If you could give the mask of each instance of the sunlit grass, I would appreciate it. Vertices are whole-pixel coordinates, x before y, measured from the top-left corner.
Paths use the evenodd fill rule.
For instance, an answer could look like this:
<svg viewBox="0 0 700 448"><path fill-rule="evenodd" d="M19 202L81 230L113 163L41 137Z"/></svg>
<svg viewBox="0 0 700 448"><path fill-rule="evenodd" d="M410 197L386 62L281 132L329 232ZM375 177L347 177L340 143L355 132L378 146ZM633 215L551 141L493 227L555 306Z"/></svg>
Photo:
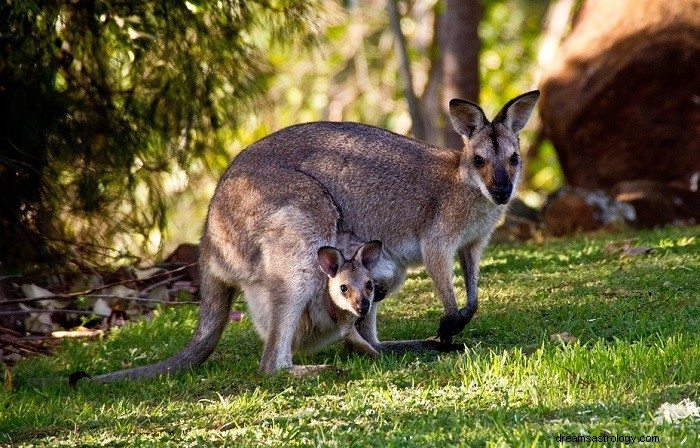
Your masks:
<svg viewBox="0 0 700 448"><path fill-rule="evenodd" d="M659 446L698 446L700 433L697 417L659 425L652 418L662 402L676 403L685 398L700 402L700 244L697 227L589 236L540 243L490 246L482 262L481 310L458 339L471 347L466 352L436 355L385 355L377 361L344 352L340 343L297 361L336 364L346 372L299 380L285 375L262 377L256 371L262 346L249 320L230 325L217 352L203 366L179 376L138 383L80 384L76 391L59 382L35 386L33 378L58 379L79 368L95 374L164 358L186 344L196 321L196 309L165 310L150 322L130 325L97 342L67 341L55 356L33 358L13 368L14 390L0 394L0 446L362 446L560 446L556 436L658 436ZM410 275L402 293L381 303L379 328L382 339L422 338L435 335L441 310L428 276L421 272ZM604 251L607 243L633 238L637 245L655 248L650 254L624 258ZM577 340L566 344L550 337L565 331ZM454 277L460 298L465 296L461 277ZM581 444L585 446L620 446L621 442Z"/></svg>

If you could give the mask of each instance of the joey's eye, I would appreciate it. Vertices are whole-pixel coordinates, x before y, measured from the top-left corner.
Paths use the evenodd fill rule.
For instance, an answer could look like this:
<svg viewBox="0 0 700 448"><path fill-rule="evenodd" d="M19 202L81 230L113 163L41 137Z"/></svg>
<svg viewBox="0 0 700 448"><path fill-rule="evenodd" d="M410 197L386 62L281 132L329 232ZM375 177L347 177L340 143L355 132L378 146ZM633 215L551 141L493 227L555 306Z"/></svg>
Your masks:
<svg viewBox="0 0 700 448"><path fill-rule="evenodd" d="M519 161L519 157L517 153L513 153L510 157L510 164L514 166L518 165Z"/></svg>
<svg viewBox="0 0 700 448"><path fill-rule="evenodd" d="M341 286L340 284L340 289L342 293L346 293L348 291L348 287L344 284L342 284Z"/></svg>
<svg viewBox="0 0 700 448"><path fill-rule="evenodd" d="M475 167L479 168L484 166L485 163L484 158L478 155L475 155L473 159Z"/></svg>
<svg viewBox="0 0 700 448"><path fill-rule="evenodd" d="M371 281L367 281L366 285L365 286L368 291L371 291L373 289L373 285Z"/></svg>

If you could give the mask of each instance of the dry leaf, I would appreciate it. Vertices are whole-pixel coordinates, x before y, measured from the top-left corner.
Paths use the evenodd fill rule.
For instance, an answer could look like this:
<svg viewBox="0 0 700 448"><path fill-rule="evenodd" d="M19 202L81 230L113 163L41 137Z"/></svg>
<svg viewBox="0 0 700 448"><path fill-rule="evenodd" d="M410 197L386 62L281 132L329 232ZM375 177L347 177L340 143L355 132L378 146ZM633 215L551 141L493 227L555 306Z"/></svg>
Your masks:
<svg viewBox="0 0 700 448"><path fill-rule="evenodd" d="M571 335L567 332L561 332L563 333L559 333L550 335L550 339L554 342L560 342L565 344L568 343L572 343L578 340L577 339L576 337Z"/></svg>
<svg viewBox="0 0 700 448"><path fill-rule="evenodd" d="M13 388L13 377L10 369L6 367L4 363L0 364L0 365L3 371L3 380L4 388L7 393L11 392Z"/></svg>
<svg viewBox="0 0 700 448"><path fill-rule="evenodd" d="M30 333L43 334L48 334L55 330L61 328L51 320L51 313L41 312L33 312L37 310L23 304L19 304L19 307L23 310L28 312L29 314L24 321L25 330Z"/></svg>
<svg viewBox="0 0 700 448"><path fill-rule="evenodd" d="M631 257L640 255L653 252L653 248L651 247L637 246L639 247L632 247L628 249L623 253L622 252L621 257Z"/></svg>
<svg viewBox="0 0 700 448"><path fill-rule="evenodd" d="M95 301L95 303L93 306L93 312L97 315L105 317L109 317L112 313L112 307L108 304L106 300L100 298Z"/></svg>
<svg viewBox="0 0 700 448"><path fill-rule="evenodd" d="M161 285L150 291L147 296L148 302L142 303L142 305L151 308L155 308L159 302L166 302L170 301L169 289L166 285Z"/></svg>
<svg viewBox="0 0 700 448"><path fill-rule="evenodd" d="M654 420L656 424L669 423L674 423L690 417L696 418L700 418L700 409L695 402L687 398L677 403L674 404L666 402L661 405L660 406L655 413Z"/></svg>
<svg viewBox="0 0 700 448"><path fill-rule="evenodd" d="M41 300L37 302L42 308L51 310L67 308L71 301L66 300L62 300L49 299L45 300Z"/></svg>
<svg viewBox="0 0 700 448"><path fill-rule="evenodd" d="M95 274L91 274L78 277L71 286L68 293L74 293L93 290L103 285L102 279L99 275Z"/></svg>
<svg viewBox="0 0 700 448"><path fill-rule="evenodd" d="M46 289L33 284L22 284L21 289L25 296L30 299L33 299L46 297L46 300L40 300L36 301L37 304L46 309L62 309L68 306L68 301L58 301L49 298L56 296L54 293Z"/></svg>
<svg viewBox="0 0 700 448"><path fill-rule="evenodd" d="M633 240L625 240L621 242L616 242L607 244L603 249L605 253L609 255L618 254L620 255L620 258L631 257L653 252L654 249L652 247L640 246L633 246Z"/></svg>
<svg viewBox="0 0 700 448"><path fill-rule="evenodd" d="M143 270L134 268L132 271L133 275L135 276L137 280L141 280L145 279L161 274L166 274L167 272L166 270L158 267L152 267L154 268L144 269Z"/></svg>
<svg viewBox="0 0 700 448"><path fill-rule="evenodd" d="M112 287L105 290L105 294L114 296L118 298L131 298L136 297L140 294L138 290L130 289L123 285L117 285Z"/></svg>
<svg viewBox="0 0 700 448"><path fill-rule="evenodd" d="M47 297L48 298L55 296L54 293L44 288L38 286L34 284L24 284L20 286L22 291L26 297L31 299Z"/></svg>

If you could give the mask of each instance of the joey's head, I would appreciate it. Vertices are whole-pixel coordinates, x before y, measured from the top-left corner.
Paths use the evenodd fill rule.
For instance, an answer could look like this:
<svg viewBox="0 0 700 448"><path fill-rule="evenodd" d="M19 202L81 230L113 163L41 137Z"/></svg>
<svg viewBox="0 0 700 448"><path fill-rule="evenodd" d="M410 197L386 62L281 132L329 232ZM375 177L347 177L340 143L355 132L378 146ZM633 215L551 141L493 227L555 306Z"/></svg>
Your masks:
<svg viewBox="0 0 700 448"><path fill-rule="evenodd" d="M339 249L329 246L321 247L318 251L318 257L320 268L328 277L328 289L331 300L338 308L348 311L357 316L364 316L370 311L374 297L374 283L372 279L371 272L381 257L382 243L378 241L371 241L360 246L350 260L346 260Z"/></svg>
<svg viewBox="0 0 700 448"><path fill-rule="evenodd" d="M522 166L518 135L529 119L539 97L539 91L531 91L509 101L490 123L481 108L477 105L466 100L452 99L449 104L451 121L454 127L462 136L465 144L461 159L461 169L466 181L471 185L479 188L483 195L497 205L507 204L513 196L521 176Z"/></svg>

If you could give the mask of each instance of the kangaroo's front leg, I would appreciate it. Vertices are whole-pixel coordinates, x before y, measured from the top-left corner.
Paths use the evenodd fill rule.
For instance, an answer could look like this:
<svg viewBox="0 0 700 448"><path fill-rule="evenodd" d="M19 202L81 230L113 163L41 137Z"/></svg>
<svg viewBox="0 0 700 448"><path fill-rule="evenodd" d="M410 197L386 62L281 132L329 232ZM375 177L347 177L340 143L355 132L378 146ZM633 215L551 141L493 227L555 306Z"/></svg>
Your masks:
<svg viewBox="0 0 700 448"><path fill-rule="evenodd" d="M458 310L455 291L452 282L453 278L452 269L452 257L444 251L442 245L435 245L438 247L428 246L424 247L423 256L426 269L433 281L438 294L443 304L444 310L444 314L440 322L438 330L438 334L440 341L446 344L451 344L453 335L459 334L469 321L463 317Z"/></svg>
<svg viewBox="0 0 700 448"><path fill-rule="evenodd" d="M372 346L376 347L380 344L377 333L376 324L378 308L379 304L375 302L371 307L367 315L356 325L359 335Z"/></svg>
<svg viewBox="0 0 700 448"><path fill-rule="evenodd" d="M366 354L371 357L375 358L379 356L379 354L372 345L361 336L356 327L353 324L350 329L345 338L346 342L355 350Z"/></svg>
<svg viewBox="0 0 700 448"><path fill-rule="evenodd" d="M484 249L487 243L487 239L482 239L460 248L458 252L460 264L463 273L467 298L465 307L460 309L459 313L462 319L466 320L465 325L470 321L478 309L478 291L477 287L479 275L479 264Z"/></svg>

